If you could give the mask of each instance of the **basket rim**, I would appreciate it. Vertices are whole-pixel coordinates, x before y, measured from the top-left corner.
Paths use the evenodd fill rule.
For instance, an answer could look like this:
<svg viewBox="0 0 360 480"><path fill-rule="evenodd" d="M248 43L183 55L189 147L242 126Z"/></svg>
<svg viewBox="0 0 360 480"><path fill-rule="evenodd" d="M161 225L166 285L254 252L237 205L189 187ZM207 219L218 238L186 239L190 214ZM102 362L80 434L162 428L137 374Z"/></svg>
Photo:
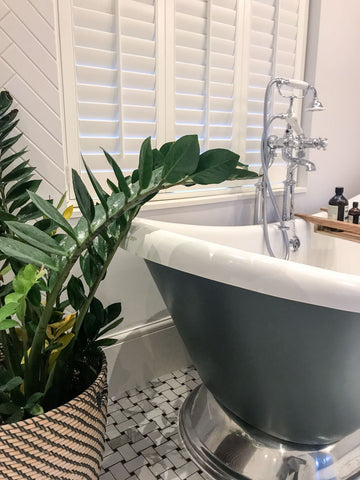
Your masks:
<svg viewBox="0 0 360 480"><path fill-rule="evenodd" d="M107 377L107 360L104 351L101 349L99 349L99 355L101 359L101 366L98 374L95 380L83 391L78 395L73 398L67 402L61 405L39 415L18 421L2 425L0 425L0 433L19 427L21 427L37 423L47 419L51 416L57 413L63 413L64 409L68 408L75 405L77 403L81 403L88 395L94 391L97 391L102 384L106 383Z"/></svg>

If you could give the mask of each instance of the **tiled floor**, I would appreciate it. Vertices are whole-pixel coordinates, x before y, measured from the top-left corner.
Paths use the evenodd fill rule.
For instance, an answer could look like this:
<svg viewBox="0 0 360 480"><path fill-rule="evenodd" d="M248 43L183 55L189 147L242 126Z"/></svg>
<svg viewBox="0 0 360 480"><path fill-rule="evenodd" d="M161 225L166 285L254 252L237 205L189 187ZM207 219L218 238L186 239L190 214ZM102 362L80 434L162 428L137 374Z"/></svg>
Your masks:
<svg viewBox="0 0 360 480"><path fill-rule="evenodd" d="M133 389L120 396L110 400L107 433L103 469L100 475L100 480L197 480L209 480L209 476L202 472L189 458L179 438L177 427L177 420L179 409L185 398L201 381L194 367L169 373L151 382L142 389Z"/></svg>

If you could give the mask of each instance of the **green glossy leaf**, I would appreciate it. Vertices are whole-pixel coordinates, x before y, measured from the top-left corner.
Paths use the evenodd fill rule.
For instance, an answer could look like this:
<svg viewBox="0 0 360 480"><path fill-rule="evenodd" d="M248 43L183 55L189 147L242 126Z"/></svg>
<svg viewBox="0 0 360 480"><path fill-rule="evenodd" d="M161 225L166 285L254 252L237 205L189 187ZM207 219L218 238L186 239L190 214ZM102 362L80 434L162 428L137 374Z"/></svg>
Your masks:
<svg viewBox="0 0 360 480"><path fill-rule="evenodd" d="M46 233L32 225L18 222L8 221L7 220L6 224L9 228L15 235L29 244L34 246L44 251L49 253L53 253L59 255L66 255L67 253L55 240Z"/></svg>
<svg viewBox="0 0 360 480"><path fill-rule="evenodd" d="M84 301L86 297L84 287L82 282L78 277L72 276L69 281L67 287L67 292L69 301L71 305L75 310L79 310Z"/></svg>
<svg viewBox="0 0 360 480"><path fill-rule="evenodd" d="M14 136L2 142L1 143L1 155L2 155L8 150L21 138L23 134L21 133L19 134Z"/></svg>
<svg viewBox="0 0 360 480"><path fill-rule="evenodd" d="M0 221L4 221L3 222L11 220L17 220L17 217L8 213L4 211L0 211Z"/></svg>
<svg viewBox="0 0 360 480"><path fill-rule="evenodd" d="M29 195L27 191L26 191L16 199L9 207L9 212L12 213L17 209L20 208L26 204L29 200Z"/></svg>
<svg viewBox="0 0 360 480"><path fill-rule="evenodd" d="M0 127L0 143L9 135L16 126L18 124L19 120L17 120L12 122L11 122L6 125L2 125L2 127ZM13 111L11 113L15 111L13 109ZM10 113L9 116L11 115Z"/></svg>
<svg viewBox="0 0 360 480"><path fill-rule="evenodd" d="M126 197L129 198L131 194L129 187L119 166L117 163L109 153L104 150L103 151L105 156L110 165L113 170L118 182L118 186L120 191L123 192ZM108 183L110 187L111 188L112 188L110 184Z"/></svg>
<svg viewBox="0 0 360 480"><path fill-rule="evenodd" d="M153 154L153 170L157 169L158 167L162 167L164 164L165 159L164 155L156 148L152 150Z"/></svg>
<svg viewBox="0 0 360 480"><path fill-rule="evenodd" d="M17 321L10 319L0 320L0 330L6 330L10 328L17 327L19 326L19 323Z"/></svg>
<svg viewBox="0 0 360 480"><path fill-rule="evenodd" d="M52 234L53 231L57 229L57 225L51 220L47 218L35 222L33 226L43 232L46 232L46 234Z"/></svg>
<svg viewBox="0 0 360 480"><path fill-rule="evenodd" d="M29 195L33 203L44 215L52 220L67 233L76 240L76 235L72 227L55 207L49 202L43 199L39 196L33 192L29 192Z"/></svg>
<svg viewBox="0 0 360 480"><path fill-rule="evenodd" d="M42 298L41 297L41 290L39 285L33 285L33 286L29 291L27 297L31 304L36 307L40 307L41 305Z"/></svg>
<svg viewBox="0 0 360 480"><path fill-rule="evenodd" d="M122 306L120 302L119 302L109 305L105 310L105 315L108 321L109 322L114 320L118 318L121 312L122 308Z"/></svg>
<svg viewBox="0 0 360 480"><path fill-rule="evenodd" d="M8 294L5 299L5 304L9 304L13 303L15 304L24 297L24 295L23 293L15 292L11 292L13 293Z"/></svg>
<svg viewBox="0 0 360 480"><path fill-rule="evenodd" d="M17 303L15 302L11 302L13 303L8 303L1 307L0 310L0 322L2 322L9 317L10 317L14 314L15 314L17 307Z"/></svg>
<svg viewBox="0 0 360 480"><path fill-rule="evenodd" d="M121 210L121 209L125 204L125 197L124 193L114 193L108 198L107 202L109 207L109 211L111 215L112 215Z"/></svg>
<svg viewBox="0 0 360 480"><path fill-rule="evenodd" d="M163 182L176 183L178 182L187 176L191 175L197 168L199 160L199 144L197 135L187 135L178 139L175 143L171 145L169 150L165 158L163 172Z"/></svg>
<svg viewBox="0 0 360 480"><path fill-rule="evenodd" d="M10 123L12 123L18 114L18 110L16 109L12 109L8 114L4 115L0 118L0 134L3 130L5 126L6 129L6 126Z"/></svg>
<svg viewBox="0 0 360 480"><path fill-rule="evenodd" d="M34 167L28 167L23 165L25 164L20 164L19 166L12 170L6 175L1 179L4 184L13 181L18 181L26 179L31 177L32 172L37 169Z"/></svg>
<svg viewBox="0 0 360 480"><path fill-rule="evenodd" d="M147 137L144 141L141 146L139 158L139 164L138 168L139 172L139 181L140 189L142 190L147 188L150 182L153 168L153 154L151 146L151 137Z"/></svg>
<svg viewBox="0 0 360 480"><path fill-rule="evenodd" d="M102 336L106 334L110 331L117 327L118 325L122 323L123 319L124 318L120 318L110 323L104 328L100 330L99 335Z"/></svg>
<svg viewBox="0 0 360 480"><path fill-rule="evenodd" d="M88 222L89 224L93 221L95 214L95 210L93 201L88 191L81 178L76 170L72 169L72 178L74 191L78 206L82 214Z"/></svg>
<svg viewBox="0 0 360 480"><path fill-rule="evenodd" d="M83 157L82 158L83 162L87 173L93 187L106 213L108 212L107 199L109 196L102 188L90 169L88 167Z"/></svg>
<svg viewBox="0 0 360 480"><path fill-rule="evenodd" d="M171 147L175 142L173 141L171 141L164 144L160 147L160 153L163 155L164 159L167 155Z"/></svg>
<svg viewBox="0 0 360 480"><path fill-rule="evenodd" d="M21 261L25 263L29 263L34 264L39 266L44 265L49 268L56 271L58 270L56 263L52 258L43 252L34 247L13 239L0 237L0 251L9 257L11 257Z"/></svg>
<svg viewBox="0 0 360 480"><path fill-rule="evenodd" d="M120 191L120 189L109 179L106 180L108 185L112 191L112 192L117 193L121 192Z"/></svg>
<svg viewBox="0 0 360 480"><path fill-rule="evenodd" d="M82 324L83 331L87 339L92 340L96 339L95 338L99 328L100 328L99 321L93 313L89 312L84 316L83 326Z"/></svg>
<svg viewBox="0 0 360 480"><path fill-rule="evenodd" d="M131 179L131 183L134 184L139 181L139 173L138 169L135 169L132 173Z"/></svg>
<svg viewBox="0 0 360 480"><path fill-rule="evenodd" d="M105 239L100 235L98 235L94 240L93 242L94 248L97 253L101 258L104 262L106 260L107 256L107 244Z"/></svg>
<svg viewBox="0 0 360 480"><path fill-rule="evenodd" d="M34 191L38 188L41 183L41 180L30 180L28 181L22 181L18 182L11 187L7 192L5 198L8 203L12 201L16 200L22 196L27 190Z"/></svg>
<svg viewBox="0 0 360 480"><path fill-rule="evenodd" d="M39 218L41 216L41 212L39 210L36 205L35 205L31 202L29 202L29 203L20 209L16 216L18 220L20 220L23 222L25 222ZM7 220L11 220L10 218Z"/></svg>
<svg viewBox="0 0 360 480"><path fill-rule="evenodd" d="M1 385L0 387L0 391L4 392L5 391L9 392L14 389L18 387L23 383L23 379L19 376L16 376L12 378L4 385Z"/></svg>
<svg viewBox="0 0 360 480"><path fill-rule="evenodd" d="M13 102L13 99L9 92L5 90L4 90L0 92L0 116L1 116L9 109Z"/></svg>
<svg viewBox="0 0 360 480"><path fill-rule="evenodd" d="M12 154L5 158L0 161L0 165L3 170L13 163L15 160L19 158L27 152L26 146L19 151L19 152Z"/></svg>
<svg viewBox="0 0 360 480"><path fill-rule="evenodd" d="M26 403L25 398L25 397L22 392L18 389L13 389L10 393L11 400L16 406L20 407L24 407L25 403Z"/></svg>
<svg viewBox="0 0 360 480"><path fill-rule="evenodd" d="M9 402L10 403L1 403L0 406L0 414L7 415L13 414L14 412L18 410L18 407L15 405Z"/></svg>
<svg viewBox="0 0 360 480"><path fill-rule="evenodd" d="M258 173L244 169L236 168L234 172L227 178L230 180L238 180L258 178L259 177Z"/></svg>
<svg viewBox="0 0 360 480"><path fill-rule="evenodd" d="M235 171L239 157L240 156L229 150L223 149L212 149L201 154L198 167L195 173L191 175L191 179L198 184L218 184L228 179Z"/></svg>
<svg viewBox="0 0 360 480"><path fill-rule="evenodd" d="M117 343L118 340L117 339L113 339L108 338L106 339L97 340L95 343L95 345L98 347L106 347L111 346Z"/></svg>
<svg viewBox="0 0 360 480"><path fill-rule="evenodd" d="M25 409L26 407L28 409L33 407L44 395L44 394L40 392L36 392L30 396L25 405Z"/></svg>
<svg viewBox="0 0 360 480"><path fill-rule="evenodd" d="M77 238L80 243L84 242L88 237L89 233L88 223L84 217L81 217L78 222L74 228L75 233Z"/></svg>
<svg viewBox="0 0 360 480"><path fill-rule="evenodd" d="M88 252L86 252L80 259L80 264L81 270L84 276L84 278L88 286L91 287L98 277L101 270L102 264ZM99 256L97 258L101 260Z"/></svg>
<svg viewBox="0 0 360 480"><path fill-rule="evenodd" d="M95 214L94 219L91 225L92 232L93 231L94 231L99 227L107 220L108 216L105 212L104 208L103 208L102 204L98 204L96 205L95 206Z"/></svg>
<svg viewBox="0 0 360 480"><path fill-rule="evenodd" d="M13 423L18 422L23 419L24 415L24 412L22 408L18 408L14 413L7 418L7 423Z"/></svg>
<svg viewBox="0 0 360 480"><path fill-rule="evenodd" d="M30 413L33 417L34 416L42 415L44 412L43 407L41 405L36 404L30 409Z"/></svg>

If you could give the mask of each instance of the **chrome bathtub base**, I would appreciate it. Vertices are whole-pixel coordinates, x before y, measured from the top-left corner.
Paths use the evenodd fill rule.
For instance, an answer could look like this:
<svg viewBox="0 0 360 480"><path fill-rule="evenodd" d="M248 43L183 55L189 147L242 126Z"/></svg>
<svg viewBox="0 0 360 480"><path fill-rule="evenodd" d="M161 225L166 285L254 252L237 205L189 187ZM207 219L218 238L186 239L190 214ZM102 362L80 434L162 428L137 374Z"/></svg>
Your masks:
<svg viewBox="0 0 360 480"><path fill-rule="evenodd" d="M185 401L180 412L179 421L179 429L180 435L190 456L198 466L216 480L354 480L360 478L360 430L331 445L313 447L283 442L231 417L216 401L212 395L202 384L190 394Z"/></svg>

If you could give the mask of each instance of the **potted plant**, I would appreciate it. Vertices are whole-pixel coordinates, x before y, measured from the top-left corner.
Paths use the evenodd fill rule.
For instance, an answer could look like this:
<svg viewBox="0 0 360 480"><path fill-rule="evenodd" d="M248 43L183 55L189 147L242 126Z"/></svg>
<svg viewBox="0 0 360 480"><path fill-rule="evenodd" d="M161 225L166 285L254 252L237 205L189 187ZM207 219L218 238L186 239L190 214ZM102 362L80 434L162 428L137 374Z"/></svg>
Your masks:
<svg viewBox="0 0 360 480"><path fill-rule="evenodd" d="M224 149L210 150L200 154L197 136L189 135L163 145L160 149L152 148L149 137L141 145L138 167L131 176L125 177L116 161L104 150L105 155L114 173L114 181L108 179L109 193L104 190L84 162L85 168L98 199L95 203L77 172L72 172L75 197L82 216L74 227L68 222L69 208L60 213L61 203L56 206L36 193L41 181L32 178L34 168L21 158L26 150L9 153L22 134L11 136L17 122L17 110L12 109L12 97L4 90L0 95L0 248L1 255L0 320L1 363L0 368L0 460L4 478L37 478L96 479L100 470L106 420L107 386L105 358L101 348L114 343L103 336L121 323L121 304L117 303L104 307L95 294L115 254L141 207L161 190L177 185L209 184L231 179L253 178L258 176L241 163L237 154ZM79 266L82 275L74 275L75 264Z"/></svg>

